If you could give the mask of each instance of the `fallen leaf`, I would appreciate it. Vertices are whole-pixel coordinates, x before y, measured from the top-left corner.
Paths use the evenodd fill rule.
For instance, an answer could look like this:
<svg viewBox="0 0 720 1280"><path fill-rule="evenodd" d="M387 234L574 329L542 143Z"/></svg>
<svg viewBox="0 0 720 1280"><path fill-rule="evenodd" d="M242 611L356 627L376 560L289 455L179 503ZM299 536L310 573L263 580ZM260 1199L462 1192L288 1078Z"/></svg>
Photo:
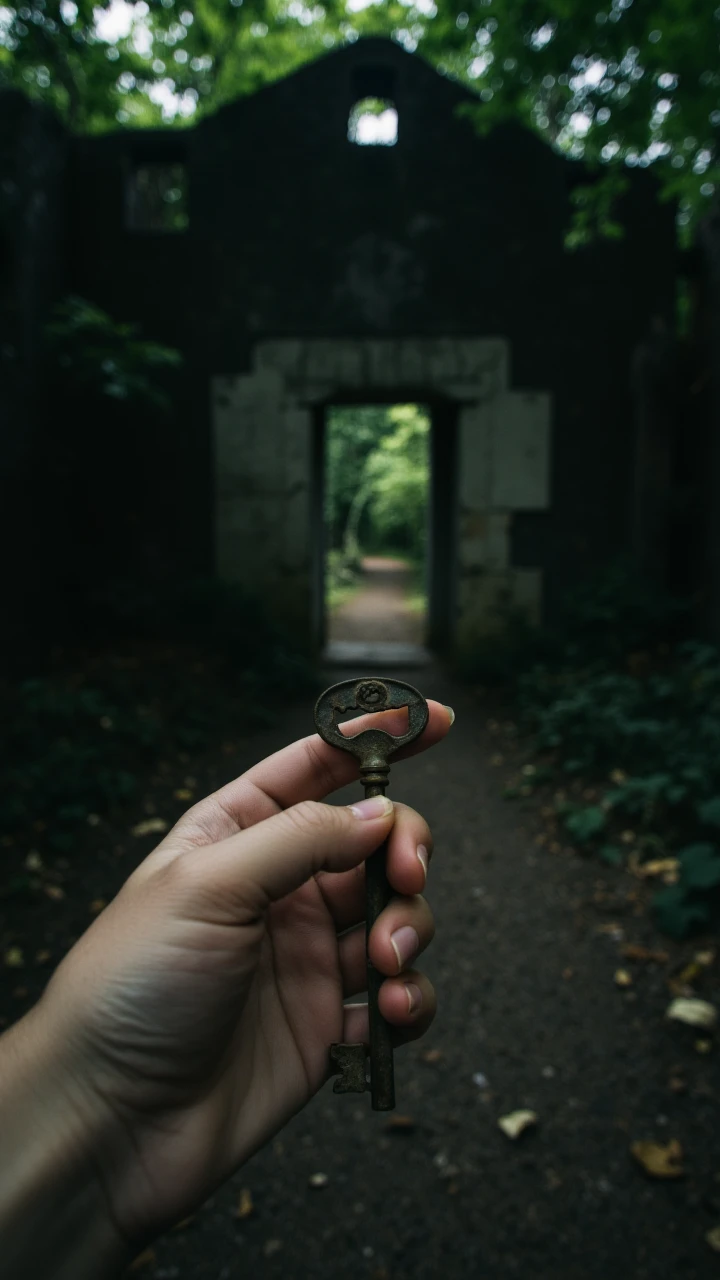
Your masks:
<svg viewBox="0 0 720 1280"><path fill-rule="evenodd" d="M91 914L97 915L104 910L107 905L107 901L101 897L92 901L89 908Z"/></svg>
<svg viewBox="0 0 720 1280"><path fill-rule="evenodd" d="M242 1188L240 1193L236 1210L235 1217L242 1220L247 1218L253 1214L254 1210L254 1205L251 1190L248 1188Z"/></svg>
<svg viewBox="0 0 720 1280"><path fill-rule="evenodd" d="M708 1002L700 999L678 997L672 1001L666 1012L666 1018L676 1020L691 1026L709 1029L715 1027L717 1020L717 1012L714 1006Z"/></svg>
<svg viewBox="0 0 720 1280"><path fill-rule="evenodd" d="M22 949L18 947L11 947L4 953L4 962L7 968L23 968L25 961Z"/></svg>
<svg viewBox="0 0 720 1280"><path fill-rule="evenodd" d="M444 1056L442 1051L436 1048L432 1048L424 1051L421 1055L423 1062L430 1064L434 1064L442 1060L443 1056Z"/></svg>
<svg viewBox="0 0 720 1280"><path fill-rule="evenodd" d="M28 854L25 860L25 865L26 869L35 872L39 872L43 867L43 861L38 851L32 850Z"/></svg>
<svg viewBox="0 0 720 1280"><path fill-rule="evenodd" d="M716 1252L720 1252L720 1224L706 1232L705 1239L709 1246Z"/></svg>
<svg viewBox="0 0 720 1280"><path fill-rule="evenodd" d="M711 949L706 949L696 953L695 958L697 964L703 967L710 967L714 963L715 957L715 952Z"/></svg>
<svg viewBox="0 0 720 1280"><path fill-rule="evenodd" d="M194 795L193 791L186 787L175 789L174 794L175 799L182 801L189 801L193 799Z"/></svg>
<svg viewBox="0 0 720 1280"><path fill-rule="evenodd" d="M155 1250L151 1248L147 1248L134 1259L129 1268L129 1271L134 1272L154 1263L156 1260L156 1254Z"/></svg>
<svg viewBox="0 0 720 1280"><path fill-rule="evenodd" d="M532 1110L519 1110L499 1118L498 1125L506 1136L512 1140L516 1140L527 1130L536 1126L538 1122L538 1115Z"/></svg>
<svg viewBox="0 0 720 1280"><path fill-rule="evenodd" d="M643 879L661 877L668 883L675 883L679 874L680 863L677 857L651 860L639 864L634 872L638 877Z"/></svg>
<svg viewBox="0 0 720 1280"><path fill-rule="evenodd" d="M639 944L626 944L621 949L621 954L625 959L638 962L651 962L659 964L666 964L669 960L669 956L667 952L660 950L654 950Z"/></svg>
<svg viewBox="0 0 720 1280"><path fill-rule="evenodd" d="M151 834L159 834L165 832L168 828L168 824L164 819L157 817L153 817L142 821L131 828L131 834L136 837L141 837Z"/></svg>
<svg viewBox="0 0 720 1280"><path fill-rule="evenodd" d="M406 1133L414 1131L416 1124L415 1120L412 1116L405 1114L395 1114L388 1118L385 1127L388 1131L397 1133L401 1132Z"/></svg>
<svg viewBox="0 0 720 1280"><path fill-rule="evenodd" d="M62 901L65 897L65 892L60 886L53 884L44 885L43 891L47 897L54 901Z"/></svg>
<svg viewBox="0 0 720 1280"><path fill-rule="evenodd" d="M329 1179L328 1175L322 1172L318 1172L311 1175L308 1181L309 1186L314 1189L323 1189L328 1185Z"/></svg>
<svg viewBox="0 0 720 1280"><path fill-rule="evenodd" d="M615 984L619 987L626 988L631 986L633 982L632 976L627 969L620 969L616 970L614 977Z"/></svg>
<svg viewBox="0 0 720 1280"><path fill-rule="evenodd" d="M666 1144L662 1144L649 1141L637 1141L632 1144L630 1149L633 1157L643 1168L649 1176L660 1179L672 1179L684 1176L683 1159L683 1153L681 1145L675 1138Z"/></svg>
<svg viewBox="0 0 720 1280"><path fill-rule="evenodd" d="M611 921L609 922L604 922L596 926L595 933L599 935L607 935L614 941L621 941L624 936L624 931L621 925L616 922Z"/></svg>

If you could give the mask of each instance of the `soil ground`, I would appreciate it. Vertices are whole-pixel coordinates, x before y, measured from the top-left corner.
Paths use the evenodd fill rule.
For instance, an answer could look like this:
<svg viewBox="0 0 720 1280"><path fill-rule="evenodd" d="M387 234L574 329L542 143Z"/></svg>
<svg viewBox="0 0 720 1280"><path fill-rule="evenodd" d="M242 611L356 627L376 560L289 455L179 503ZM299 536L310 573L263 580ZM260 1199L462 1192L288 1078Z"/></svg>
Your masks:
<svg viewBox="0 0 720 1280"><path fill-rule="evenodd" d="M335 1096L329 1086L191 1220L172 1231L136 1262L135 1274L155 1280L241 1280L334 1280L345 1273L363 1280L501 1280L514 1276L544 1280L657 1280L669 1276L700 1280L718 1275L720 1259L704 1238L720 1221L717 1047L698 1051L699 1033L666 1020L669 972L694 946L677 948L656 937L630 875L538 846L535 801L510 804L501 798L504 766L498 766L496 727L473 693L432 668L423 673L423 690L456 708L456 725L440 748L393 769L393 794L425 812L437 837L427 890L437 918L437 937L425 960L440 996L438 1018L426 1040L396 1055L398 1111L394 1118L371 1112L367 1096ZM62 865L63 899L13 905L0 916L0 952L20 946L25 967L0 970L0 1015L12 1021L37 998L52 966L154 842L132 837L129 829L150 810L173 822L184 806L167 783L148 778L145 809L127 815L126 825L101 823L88 833L88 845ZM181 766L197 795L216 786L313 725L310 697L271 728ZM686 1176L675 1181L650 1180L630 1156L630 1144L637 1139L682 1142ZM498 1118L521 1107L536 1111L539 1124L513 1143L499 1130ZM663 947L670 958L633 966L620 957L623 942ZM720 995L716 968L700 993L710 1001ZM619 965L632 969L632 986L615 985ZM238 1217L241 1191L250 1192L253 1212ZM322 1190L309 1184L317 1172L328 1176ZM333 797L344 803L357 787ZM335 680L358 672L332 672Z"/></svg>
<svg viewBox="0 0 720 1280"><path fill-rule="evenodd" d="M409 602L412 580L411 571L403 560L383 556L364 557L360 589L331 614L328 620L328 642L366 641L403 643L420 645L424 642L425 620L423 613L411 608Z"/></svg>

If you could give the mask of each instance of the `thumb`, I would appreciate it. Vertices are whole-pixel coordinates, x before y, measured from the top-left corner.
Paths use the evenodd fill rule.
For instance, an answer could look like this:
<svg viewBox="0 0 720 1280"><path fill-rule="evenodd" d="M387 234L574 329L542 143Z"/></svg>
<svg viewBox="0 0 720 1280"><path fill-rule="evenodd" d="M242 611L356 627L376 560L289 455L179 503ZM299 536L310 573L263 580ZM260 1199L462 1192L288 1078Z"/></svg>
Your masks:
<svg viewBox="0 0 720 1280"><path fill-rule="evenodd" d="M347 807L335 806L312 801L304 801L208 848L198 849L181 857L185 873L195 870L202 881L202 900L211 897L231 909L259 911L295 890L321 870L341 872L357 866L376 850L388 836L394 819L393 804L387 797L377 796Z"/></svg>

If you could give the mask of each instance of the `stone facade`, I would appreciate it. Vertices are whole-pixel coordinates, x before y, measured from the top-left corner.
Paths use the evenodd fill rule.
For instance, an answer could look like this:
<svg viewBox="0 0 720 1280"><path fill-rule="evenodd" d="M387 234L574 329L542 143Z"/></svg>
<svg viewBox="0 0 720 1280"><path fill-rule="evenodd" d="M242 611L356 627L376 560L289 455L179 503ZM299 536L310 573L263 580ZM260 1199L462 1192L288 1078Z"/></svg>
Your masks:
<svg viewBox="0 0 720 1280"><path fill-rule="evenodd" d="M507 125L481 137L461 110L473 96L390 41L371 39L344 48L185 130L129 132L69 140L61 155L65 171L58 293L76 293L183 351L184 365L169 423L150 415L132 420L142 466L123 472L122 500L148 543L131 572L148 577L220 574L260 591L279 615L314 643L320 638L318 557L322 418L330 403L413 400L429 404L433 418L433 632L438 643L462 642L497 626L509 607L550 618L567 588L632 542L636 422L632 393L633 354L658 317L672 326L675 281L673 209L657 204L652 176L634 172L620 212L626 237L570 255L564 248L574 188L589 176L520 127ZM127 217L128 191L140 167L171 166L185 176L188 224L164 230ZM398 142L392 147L357 147L346 135L352 105L379 87L399 110ZM103 475L86 481L112 489L118 470L111 457ZM61 521L55 520L51 536L62 546Z"/></svg>

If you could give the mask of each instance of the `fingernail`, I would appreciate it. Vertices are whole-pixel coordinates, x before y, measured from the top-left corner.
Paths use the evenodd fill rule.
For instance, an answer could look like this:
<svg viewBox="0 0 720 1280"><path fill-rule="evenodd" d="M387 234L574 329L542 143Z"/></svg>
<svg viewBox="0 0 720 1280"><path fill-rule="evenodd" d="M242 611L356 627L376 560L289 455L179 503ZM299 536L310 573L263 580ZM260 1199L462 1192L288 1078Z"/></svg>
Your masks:
<svg viewBox="0 0 720 1280"><path fill-rule="evenodd" d="M402 926L391 935L391 942L398 961L398 972L402 971L410 959L417 955L419 948L419 937L415 929L411 926Z"/></svg>
<svg viewBox="0 0 720 1280"><path fill-rule="evenodd" d="M409 983L405 985L408 1001L408 1013L414 1013L419 1010L422 1004L422 993L420 989L417 985Z"/></svg>
<svg viewBox="0 0 720 1280"><path fill-rule="evenodd" d="M365 820L389 816L393 809L393 802L386 796L379 795L361 801L354 805L350 806L351 813L357 818Z"/></svg>
<svg viewBox="0 0 720 1280"><path fill-rule="evenodd" d="M455 713L452 707L448 706L447 704L443 704L449 716L450 726L454 725L455 719Z"/></svg>
<svg viewBox="0 0 720 1280"><path fill-rule="evenodd" d="M418 859L422 865L425 882L427 879L428 868L429 862L429 857L427 848L423 845L419 845L416 851Z"/></svg>

